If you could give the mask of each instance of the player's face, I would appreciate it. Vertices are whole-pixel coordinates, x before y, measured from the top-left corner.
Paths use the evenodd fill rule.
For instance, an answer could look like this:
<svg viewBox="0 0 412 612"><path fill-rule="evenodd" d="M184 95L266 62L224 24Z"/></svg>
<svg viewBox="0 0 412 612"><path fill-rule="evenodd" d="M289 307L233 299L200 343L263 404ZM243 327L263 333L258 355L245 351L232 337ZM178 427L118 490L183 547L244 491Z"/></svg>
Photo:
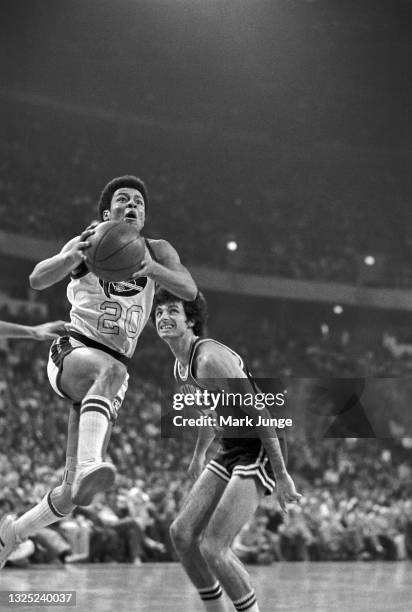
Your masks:
<svg viewBox="0 0 412 612"><path fill-rule="evenodd" d="M192 322L187 320L182 302L178 301L162 304L157 306L155 312L155 317L156 329L159 336L164 339L173 338L177 338L185 334L192 326Z"/></svg>
<svg viewBox="0 0 412 612"><path fill-rule="evenodd" d="M124 220L129 223L132 223L138 226L139 230L143 228L145 221L145 205L143 196L136 188L128 187L122 187L114 192L111 202L110 215L108 218L119 221Z"/></svg>

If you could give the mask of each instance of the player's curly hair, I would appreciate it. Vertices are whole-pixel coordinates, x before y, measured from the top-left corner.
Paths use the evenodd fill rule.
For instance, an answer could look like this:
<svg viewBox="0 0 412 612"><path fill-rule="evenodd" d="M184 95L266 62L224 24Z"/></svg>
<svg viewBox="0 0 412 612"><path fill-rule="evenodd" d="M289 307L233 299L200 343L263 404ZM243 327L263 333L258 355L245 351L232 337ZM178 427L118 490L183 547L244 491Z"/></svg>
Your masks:
<svg viewBox="0 0 412 612"><path fill-rule="evenodd" d="M193 331L196 336L205 336L207 332L206 326L208 318L208 311L206 299L202 293L199 290L196 297L193 301L188 301L184 300L162 288L160 288L155 293L151 315L151 320L155 326L155 311L157 306L173 302L182 302L187 319L194 322Z"/></svg>
<svg viewBox="0 0 412 612"><path fill-rule="evenodd" d="M98 211L99 219L103 221L103 210L110 210L111 202L114 192L123 187L130 187L139 190L143 197L145 205L145 214L147 219L148 213L149 197L147 187L141 179L132 175L126 175L117 177L108 182L102 191L100 197L98 204Z"/></svg>

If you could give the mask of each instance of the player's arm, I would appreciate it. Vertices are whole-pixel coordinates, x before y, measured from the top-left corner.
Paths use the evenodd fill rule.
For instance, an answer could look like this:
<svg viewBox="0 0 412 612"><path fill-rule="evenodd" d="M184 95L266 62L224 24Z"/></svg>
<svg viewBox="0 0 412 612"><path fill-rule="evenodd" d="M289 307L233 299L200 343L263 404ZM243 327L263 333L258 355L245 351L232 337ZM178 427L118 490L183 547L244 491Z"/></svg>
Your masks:
<svg viewBox="0 0 412 612"><path fill-rule="evenodd" d="M207 450L215 438L215 429L211 426L198 426L197 440L191 461L188 468L188 475L195 480L199 477L203 469Z"/></svg>
<svg viewBox="0 0 412 612"><path fill-rule="evenodd" d="M51 340L65 333L66 330L64 321L56 321L34 326L22 325L9 322L0 321L0 337L15 338L23 338L39 340Z"/></svg>
<svg viewBox="0 0 412 612"><path fill-rule="evenodd" d="M81 235L74 238L65 244L60 252L55 255L40 262L36 265L29 277L30 286L34 289L41 290L51 286L63 279L80 265L85 260L84 250L91 245L86 239L94 233L94 229L87 229Z"/></svg>
<svg viewBox="0 0 412 612"><path fill-rule="evenodd" d="M132 277L146 276L152 279L161 286L178 297L184 300L191 301L195 299L197 294L197 287L195 282L186 267L181 264L179 256L176 250L166 240L154 240L149 243L155 256L154 260L146 247L145 257L140 268Z"/></svg>
<svg viewBox="0 0 412 612"><path fill-rule="evenodd" d="M250 381L232 353L223 347L215 346L211 350L206 343L200 349L197 364L197 375L199 379L212 379L222 390L247 394L251 393ZM275 426L260 426L255 428L265 449L276 478L278 497L282 509L286 511L286 503L296 501L301 497L296 491L294 483L287 470L284 461ZM242 405L241 409L255 420L256 416L256 411L253 406L246 406ZM265 419L271 416L268 410L265 408L259 411L259 415ZM236 379L235 389L230 379Z"/></svg>

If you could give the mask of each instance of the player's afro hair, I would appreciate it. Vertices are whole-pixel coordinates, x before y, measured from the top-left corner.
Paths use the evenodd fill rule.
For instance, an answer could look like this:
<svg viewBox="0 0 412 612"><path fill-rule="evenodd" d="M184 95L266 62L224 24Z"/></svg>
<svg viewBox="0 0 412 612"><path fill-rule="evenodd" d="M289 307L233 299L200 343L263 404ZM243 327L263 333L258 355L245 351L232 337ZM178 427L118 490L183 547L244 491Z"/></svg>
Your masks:
<svg viewBox="0 0 412 612"><path fill-rule="evenodd" d="M196 297L193 301L188 301L184 300L162 288L161 288L156 291L154 298L151 314L151 320L155 325L155 311L157 306L173 302L182 302L187 319L194 322L193 331L196 336L204 336L206 333L206 325L208 318L208 312L206 299L199 290Z"/></svg>
<svg viewBox="0 0 412 612"><path fill-rule="evenodd" d="M132 175L125 175L123 176L117 177L108 182L101 193L98 205L98 211L99 219L103 220L103 210L110 210L111 202L114 192L123 187L130 187L139 190L143 197L145 205L145 214L147 219L148 213L149 197L147 188L143 181L137 177Z"/></svg>

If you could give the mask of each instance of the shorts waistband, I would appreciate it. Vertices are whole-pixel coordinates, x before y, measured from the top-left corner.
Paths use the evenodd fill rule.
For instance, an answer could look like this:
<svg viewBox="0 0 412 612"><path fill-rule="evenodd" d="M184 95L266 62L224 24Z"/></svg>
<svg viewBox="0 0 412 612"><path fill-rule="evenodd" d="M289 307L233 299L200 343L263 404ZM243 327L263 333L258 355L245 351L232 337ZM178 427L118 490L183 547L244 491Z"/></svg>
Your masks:
<svg viewBox="0 0 412 612"><path fill-rule="evenodd" d="M130 362L130 358L110 348L103 344L89 338L80 333L71 330L68 335L82 343L86 346L100 350L108 354L122 363L127 366Z"/></svg>

